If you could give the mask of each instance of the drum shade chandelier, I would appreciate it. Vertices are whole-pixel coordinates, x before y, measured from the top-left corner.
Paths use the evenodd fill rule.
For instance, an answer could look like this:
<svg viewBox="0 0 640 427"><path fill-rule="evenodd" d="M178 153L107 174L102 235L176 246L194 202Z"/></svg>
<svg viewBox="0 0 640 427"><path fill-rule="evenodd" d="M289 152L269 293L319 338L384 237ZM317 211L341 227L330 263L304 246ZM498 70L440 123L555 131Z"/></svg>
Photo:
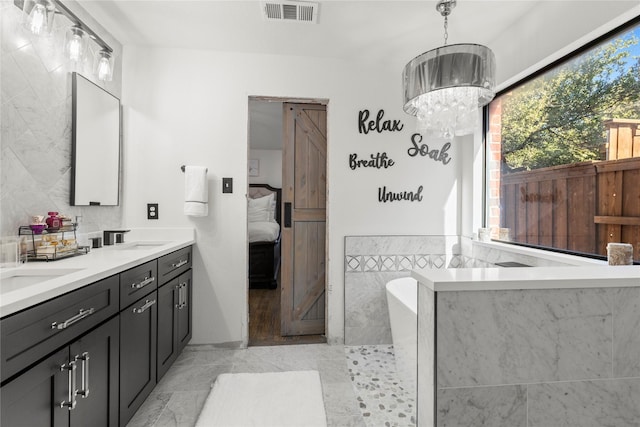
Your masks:
<svg viewBox="0 0 640 427"><path fill-rule="evenodd" d="M440 0L435 8L444 18L444 46L426 52L416 57L405 66L403 74L404 112L417 117L417 126L419 131L450 140L454 136L472 133L476 128L479 114L478 109L491 101L495 94L494 88L495 80L495 57L492 51L485 46L477 44L459 44L447 45L448 35L448 17L456 4L456 0Z"/></svg>

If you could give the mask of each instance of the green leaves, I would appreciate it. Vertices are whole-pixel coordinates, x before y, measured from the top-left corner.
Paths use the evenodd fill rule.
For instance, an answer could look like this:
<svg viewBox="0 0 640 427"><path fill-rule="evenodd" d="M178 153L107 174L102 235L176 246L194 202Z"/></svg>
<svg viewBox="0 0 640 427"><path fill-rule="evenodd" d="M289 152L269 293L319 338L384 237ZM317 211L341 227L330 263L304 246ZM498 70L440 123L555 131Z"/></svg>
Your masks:
<svg viewBox="0 0 640 427"><path fill-rule="evenodd" d="M502 96L502 152L508 170L526 170L578 162L600 159L600 148L606 138L603 121L612 118L640 119L640 56L632 54L639 41L634 33L640 33L640 26L635 29L622 36L595 48L558 68L554 69Z"/></svg>

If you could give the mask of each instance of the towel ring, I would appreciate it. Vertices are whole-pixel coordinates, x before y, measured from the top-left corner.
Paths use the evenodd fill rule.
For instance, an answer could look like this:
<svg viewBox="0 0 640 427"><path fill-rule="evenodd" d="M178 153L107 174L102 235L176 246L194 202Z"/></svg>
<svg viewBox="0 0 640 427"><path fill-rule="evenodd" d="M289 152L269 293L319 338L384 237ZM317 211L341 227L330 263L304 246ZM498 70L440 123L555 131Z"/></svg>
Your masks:
<svg viewBox="0 0 640 427"><path fill-rule="evenodd" d="M185 165L182 165L180 168L182 172L185 172ZM206 172L208 172L208 168L206 168Z"/></svg>

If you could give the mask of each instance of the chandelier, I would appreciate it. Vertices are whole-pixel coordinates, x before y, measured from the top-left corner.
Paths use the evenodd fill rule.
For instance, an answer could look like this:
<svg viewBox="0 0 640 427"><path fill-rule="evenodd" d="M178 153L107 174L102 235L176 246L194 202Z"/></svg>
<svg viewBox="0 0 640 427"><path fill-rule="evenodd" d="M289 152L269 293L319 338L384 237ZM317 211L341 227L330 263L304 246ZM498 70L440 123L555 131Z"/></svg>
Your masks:
<svg viewBox="0 0 640 427"><path fill-rule="evenodd" d="M404 111L417 117L417 130L441 138L450 139L456 136L472 133L476 129L478 120L478 109L491 101L494 97L495 69L495 56L488 47L476 44L459 44L447 45L448 35L448 17L456 4L456 0L440 0L435 8L444 18L444 46L428 51L416 57L405 66L403 74L404 100Z"/></svg>

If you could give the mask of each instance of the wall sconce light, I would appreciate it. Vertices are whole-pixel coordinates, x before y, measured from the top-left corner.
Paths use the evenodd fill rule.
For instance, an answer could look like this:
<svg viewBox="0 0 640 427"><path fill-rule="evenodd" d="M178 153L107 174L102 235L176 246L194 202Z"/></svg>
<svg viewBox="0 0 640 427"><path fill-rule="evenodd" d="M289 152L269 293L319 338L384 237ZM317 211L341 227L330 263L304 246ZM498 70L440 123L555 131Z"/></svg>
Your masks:
<svg viewBox="0 0 640 427"><path fill-rule="evenodd" d="M84 61L88 44L88 40L86 32L80 27L75 25L67 29L65 40L64 51L70 64L73 65L79 64Z"/></svg>
<svg viewBox="0 0 640 427"><path fill-rule="evenodd" d="M114 60L112 52L103 49L97 52L96 53L94 63L94 73L99 80L104 81L111 81L113 76Z"/></svg>
<svg viewBox="0 0 640 427"><path fill-rule="evenodd" d="M22 9L21 22L24 28L25 28L33 34L37 36L42 36L49 35L52 31L55 12L56 10L55 4L53 0L24 0Z"/></svg>
<svg viewBox="0 0 640 427"><path fill-rule="evenodd" d="M94 72L97 78L102 81L112 81L114 66L113 49L82 21L66 6L59 0L14 0L14 4L22 10L22 25L35 35L47 35L51 33L55 14L62 14L72 22L72 26L66 31L64 51L71 67L75 67L84 62L88 51L89 39L94 42L101 48L96 54L94 65Z"/></svg>

